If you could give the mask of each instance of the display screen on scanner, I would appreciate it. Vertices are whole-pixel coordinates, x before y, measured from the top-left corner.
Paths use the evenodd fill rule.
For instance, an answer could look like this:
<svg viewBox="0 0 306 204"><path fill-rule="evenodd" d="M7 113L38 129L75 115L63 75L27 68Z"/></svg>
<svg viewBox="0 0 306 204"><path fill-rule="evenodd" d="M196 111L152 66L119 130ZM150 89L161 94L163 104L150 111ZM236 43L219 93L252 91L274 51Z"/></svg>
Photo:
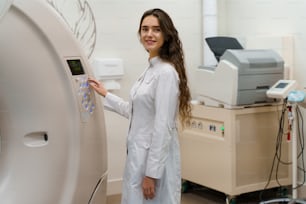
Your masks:
<svg viewBox="0 0 306 204"><path fill-rule="evenodd" d="M285 88L288 84L289 83L280 83L274 88Z"/></svg>
<svg viewBox="0 0 306 204"><path fill-rule="evenodd" d="M81 75L85 73L81 62L80 59L69 59L71 60L67 60L67 62L71 71L72 75Z"/></svg>

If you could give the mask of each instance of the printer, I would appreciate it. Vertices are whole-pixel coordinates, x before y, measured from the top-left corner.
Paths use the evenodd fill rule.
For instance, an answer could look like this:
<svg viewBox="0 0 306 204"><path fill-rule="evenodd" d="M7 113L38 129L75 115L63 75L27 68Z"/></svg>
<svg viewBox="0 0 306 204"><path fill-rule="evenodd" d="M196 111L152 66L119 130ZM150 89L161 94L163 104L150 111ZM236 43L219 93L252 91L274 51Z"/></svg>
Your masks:
<svg viewBox="0 0 306 204"><path fill-rule="evenodd" d="M197 71L196 76L197 85L195 88L197 97L198 100L206 105L211 106L222 107L231 109L234 108L238 108L275 102L275 99L268 98L266 95L267 90L275 84L279 80L284 78L284 62L278 53L272 50L262 50L258 49L254 50L242 49L227 49L221 57L219 62L216 67L200 67Z"/></svg>

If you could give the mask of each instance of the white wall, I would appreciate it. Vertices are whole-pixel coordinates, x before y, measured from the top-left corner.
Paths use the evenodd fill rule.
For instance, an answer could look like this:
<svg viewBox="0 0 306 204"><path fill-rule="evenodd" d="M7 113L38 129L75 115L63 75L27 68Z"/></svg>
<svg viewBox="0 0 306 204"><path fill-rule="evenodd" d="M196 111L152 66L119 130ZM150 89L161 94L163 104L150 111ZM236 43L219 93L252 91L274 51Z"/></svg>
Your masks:
<svg viewBox="0 0 306 204"><path fill-rule="evenodd" d="M148 55L139 42L137 32L140 19L144 11L157 7L165 10L171 17L178 31L183 44L188 72L190 75L190 81L192 81L192 70L196 69L201 63L202 50L201 41L201 0L156 0L152 1L140 0L89 0L95 16L97 25L97 44L94 52L92 58L98 57L103 58L122 58L124 63L125 74L121 82L122 89L114 93L128 100L128 94L131 87L135 80L148 65ZM108 182L108 195L120 193L121 189L121 183L126 153L125 142L125 138L127 134L128 124L127 120L113 113L105 111L108 140L108 167L109 171Z"/></svg>

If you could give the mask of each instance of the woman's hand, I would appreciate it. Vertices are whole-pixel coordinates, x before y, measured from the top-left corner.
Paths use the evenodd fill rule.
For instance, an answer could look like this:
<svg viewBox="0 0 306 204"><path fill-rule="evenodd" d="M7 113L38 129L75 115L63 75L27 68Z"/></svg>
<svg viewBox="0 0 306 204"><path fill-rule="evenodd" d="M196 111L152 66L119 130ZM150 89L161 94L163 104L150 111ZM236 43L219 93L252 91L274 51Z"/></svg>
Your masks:
<svg viewBox="0 0 306 204"><path fill-rule="evenodd" d="M145 199L147 200L149 199L153 199L155 196L155 189L156 179L149 177L145 176L142 183L143 194Z"/></svg>
<svg viewBox="0 0 306 204"><path fill-rule="evenodd" d="M97 80L93 78L89 77L88 80L89 85L100 95L104 97L106 96L107 92L107 91L103 85L102 83Z"/></svg>

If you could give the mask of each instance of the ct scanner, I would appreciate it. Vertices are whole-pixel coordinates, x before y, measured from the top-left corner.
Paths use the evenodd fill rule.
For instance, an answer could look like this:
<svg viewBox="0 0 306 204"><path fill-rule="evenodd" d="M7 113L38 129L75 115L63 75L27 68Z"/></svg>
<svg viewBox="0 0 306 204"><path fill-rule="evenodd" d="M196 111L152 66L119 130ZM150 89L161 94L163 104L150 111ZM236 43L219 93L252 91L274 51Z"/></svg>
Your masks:
<svg viewBox="0 0 306 204"><path fill-rule="evenodd" d="M78 42L59 16L44 0L17 0L13 1L1 0L0 7L0 204L106 204L107 165L106 144L106 138L103 109L102 105L88 85L87 78L91 73L88 62Z"/></svg>

